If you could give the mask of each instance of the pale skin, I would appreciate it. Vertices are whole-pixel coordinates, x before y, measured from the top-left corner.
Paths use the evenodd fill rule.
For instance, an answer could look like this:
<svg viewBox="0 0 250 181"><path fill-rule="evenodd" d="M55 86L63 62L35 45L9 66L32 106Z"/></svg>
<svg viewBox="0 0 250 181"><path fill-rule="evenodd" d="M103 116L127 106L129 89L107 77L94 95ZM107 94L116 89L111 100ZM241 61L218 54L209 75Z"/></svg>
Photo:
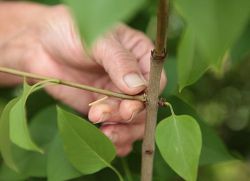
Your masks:
<svg viewBox="0 0 250 181"><path fill-rule="evenodd" d="M153 44L144 34L125 25L120 23L115 26L105 34L100 36L93 44L92 48L87 52L82 44L75 25L67 8L61 5L51 7L27 2L0 2L0 66L7 67L43 75L59 78L114 91L135 95L143 92L146 88L149 76L150 56L150 52L153 48ZM51 86L46 88L47 92L57 99L69 105L83 114L87 114L91 122L102 124L101 129L111 140L115 144L118 156L126 156L132 149L133 142L143 138L145 122L145 106L143 102L132 100L122 100L110 97L91 106L88 104L104 97L98 94L64 86ZM22 79L6 74L0 73L0 86L13 86L22 83ZM161 85L161 91L166 83L166 77L162 72Z"/></svg>

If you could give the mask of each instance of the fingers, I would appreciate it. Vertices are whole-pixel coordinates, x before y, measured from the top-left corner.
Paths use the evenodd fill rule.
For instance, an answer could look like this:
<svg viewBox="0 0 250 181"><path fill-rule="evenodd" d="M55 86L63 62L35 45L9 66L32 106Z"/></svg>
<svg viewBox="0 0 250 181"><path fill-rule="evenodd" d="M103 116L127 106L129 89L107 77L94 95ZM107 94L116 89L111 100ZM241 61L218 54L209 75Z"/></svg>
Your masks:
<svg viewBox="0 0 250 181"><path fill-rule="evenodd" d="M110 34L106 37L102 38L97 41L93 49L93 56L97 63L101 65L109 75L114 84L123 92L130 94L136 94L140 92L146 88L146 82L143 76L141 71L137 60L135 56L122 45L117 39L116 35Z"/></svg>
<svg viewBox="0 0 250 181"><path fill-rule="evenodd" d="M147 81L149 80L150 64L151 51L155 48L151 40L143 33L139 31L133 29L125 25L121 24L117 26L116 31L117 36L123 47L130 51L136 58L138 61L139 67L144 77ZM160 86L160 90L162 91L163 90L165 86L167 81L166 76L164 70L163 71L161 75Z"/></svg>
<svg viewBox="0 0 250 181"><path fill-rule="evenodd" d="M121 100L115 99L109 98L109 99L99 103L92 105L90 109L88 114L89 120L96 124L97 123L129 123L134 122L134 121L137 116L144 108L144 106L142 102L138 101L125 100L119 101Z"/></svg>
<svg viewBox="0 0 250 181"><path fill-rule="evenodd" d="M109 137L116 147L117 153L120 156L124 156L130 152L131 151L133 142L142 138L144 133L144 125L142 121L140 124L124 124L106 125L102 126L101 129L105 135ZM140 120L142 118L141 116Z"/></svg>

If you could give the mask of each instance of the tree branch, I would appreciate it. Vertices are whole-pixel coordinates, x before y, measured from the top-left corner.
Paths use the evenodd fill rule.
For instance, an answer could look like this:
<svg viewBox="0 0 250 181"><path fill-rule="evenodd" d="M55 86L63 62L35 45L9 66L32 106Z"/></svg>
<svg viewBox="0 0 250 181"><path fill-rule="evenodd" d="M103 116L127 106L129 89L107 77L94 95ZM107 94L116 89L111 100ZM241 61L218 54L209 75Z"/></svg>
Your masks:
<svg viewBox="0 0 250 181"><path fill-rule="evenodd" d="M17 70L4 67L0 67L0 72L11 74L17 76L30 78L38 80L49 80L47 79L55 80L55 82L54 83L80 89L84 90L101 94L112 97L114 97L122 99L136 100L144 102L146 101L146 97L145 94L137 95L133 96L120 93L111 91L109 90L101 89L90 86L85 85L76 83L74 82L63 80L51 77L43 76L31 73L20 71Z"/></svg>
<svg viewBox="0 0 250 181"><path fill-rule="evenodd" d="M166 50L165 46L166 38L166 33L168 22L169 3L168 0L160 0L159 3L157 17L157 34L155 48L151 53L151 61L150 74L149 83L147 91L147 117L146 121L144 138L142 148L142 160L141 177L141 181L151 181L153 173L153 164L155 148L155 129L157 121L158 104L158 100L161 74L165 57L166 57Z"/></svg>

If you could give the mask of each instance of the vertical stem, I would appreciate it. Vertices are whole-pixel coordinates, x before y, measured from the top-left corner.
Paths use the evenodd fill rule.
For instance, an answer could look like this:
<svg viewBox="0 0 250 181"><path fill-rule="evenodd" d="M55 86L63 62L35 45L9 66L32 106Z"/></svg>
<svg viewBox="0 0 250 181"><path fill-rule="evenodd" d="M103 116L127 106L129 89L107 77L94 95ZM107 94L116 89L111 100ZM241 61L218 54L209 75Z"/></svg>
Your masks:
<svg viewBox="0 0 250 181"><path fill-rule="evenodd" d="M126 179L128 181L133 181L132 173L131 173L127 160L125 158L121 158L122 165L125 173Z"/></svg>
<svg viewBox="0 0 250 181"><path fill-rule="evenodd" d="M164 58L166 57L162 54L164 53L166 49L165 44L166 46L166 40L167 35L166 33L167 31L169 11L169 0L160 0L159 2L157 16L157 32L155 46L155 51L158 57L159 56L164 56Z"/></svg>
<svg viewBox="0 0 250 181"><path fill-rule="evenodd" d="M151 61L150 74L149 83L147 91L147 117L146 121L144 138L142 148L142 160L141 177L141 181L151 181L153 173L153 164L155 148L155 129L157 121L158 104L158 100L160 83L161 74L165 57L166 57L166 50L165 46L166 38L166 33L168 22L168 13L169 5L168 0L160 0L158 9L157 18L157 33L155 49L151 53Z"/></svg>

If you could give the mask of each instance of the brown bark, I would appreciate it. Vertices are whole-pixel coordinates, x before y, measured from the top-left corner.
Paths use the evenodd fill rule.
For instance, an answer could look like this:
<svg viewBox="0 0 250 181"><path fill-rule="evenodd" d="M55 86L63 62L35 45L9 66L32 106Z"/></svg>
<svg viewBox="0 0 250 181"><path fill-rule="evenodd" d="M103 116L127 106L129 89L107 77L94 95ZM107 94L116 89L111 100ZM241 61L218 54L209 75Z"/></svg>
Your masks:
<svg viewBox="0 0 250 181"><path fill-rule="evenodd" d="M142 160L141 177L141 181L151 181L153 173L153 164L155 148L155 130L157 121L158 103L158 99L160 87L160 81L164 60L166 56L166 33L168 22L168 14L169 6L168 0L160 0L159 3L157 18L157 31L155 47L151 54L151 61L150 74L149 83L147 91L147 107L146 105L147 113L147 117L146 121L144 138L143 142L142 151Z"/></svg>

